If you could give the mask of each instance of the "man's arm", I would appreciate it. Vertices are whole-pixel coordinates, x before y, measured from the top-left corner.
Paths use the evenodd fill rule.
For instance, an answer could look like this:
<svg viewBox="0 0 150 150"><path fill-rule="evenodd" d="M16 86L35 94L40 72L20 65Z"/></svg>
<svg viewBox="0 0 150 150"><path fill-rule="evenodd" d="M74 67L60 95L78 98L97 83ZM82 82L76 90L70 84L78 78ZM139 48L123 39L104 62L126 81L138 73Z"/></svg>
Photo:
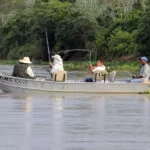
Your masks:
<svg viewBox="0 0 150 150"><path fill-rule="evenodd" d="M27 73L29 76L30 77L34 77L34 74L30 66L27 68Z"/></svg>
<svg viewBox="0 0 150 150"><path fill-rule="evenodd" d="M50 61L49 64L50 68L53 68L53 65Z"/></svg>
<svg viewBox="0 0 150 150"><path fill-rule="evenodd" d="M90 70L89 74L92 74L93 73L93 69L96 68L91 65L93 64L89 64L89 72Z"/></svg>

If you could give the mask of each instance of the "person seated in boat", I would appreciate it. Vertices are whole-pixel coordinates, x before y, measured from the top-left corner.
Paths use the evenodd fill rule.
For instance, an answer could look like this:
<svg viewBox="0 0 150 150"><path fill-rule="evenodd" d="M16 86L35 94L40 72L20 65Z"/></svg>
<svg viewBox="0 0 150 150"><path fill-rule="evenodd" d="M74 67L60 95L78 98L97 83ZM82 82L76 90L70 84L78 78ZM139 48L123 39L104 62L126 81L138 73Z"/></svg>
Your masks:
<svg viewBox="0 0 150 150"><path fill-rule="evenodd" d="M63 62L63 61L60 55L55 55L53 56L52 57L53 61L49 63L49 64L51 68L50 74L53 75L56 71L61 70L59 71L64 71Z"/></svg>
<svg viewBox="0 0 150 150"><path fill-rule="evenodd" d="M24 78L34 78L34 74L30 66L31 63L32 65L32 62L31 62L29 57L23 57L23 59L20 59L14 66L14 67L13 71L12 76Z"/></svg>
<svg viewBox="0 0 150 150"><path fill-rule="evenodd" d="M140 74L136 76L131 77L133 78L128 82L137 83L144 83L148 82L150 75L150 68L148 64L147 63L148 61L147 57L144 56L138 59L140 60L142 67L141 65Z"/></svg>
<svg viewBox="0 0 150 150"><path fill-rule="evenodd" d="M105 71L105 67L106 68L103 63L103 60L99 59L97 61L97 66L93 66L92 64L89 64L88 68L89 66L89 75L90 75L97 71ZM93 77L89 77L85 79L85 82L93 82Z"/></svg>
<svg viewBox="0 0 150 150"><path fill-rule="evenodd" d="M91 74L96 71L105 71L105 67L106 68L104 64L103 65L103 60L99 59L98 61L97 59L97 66L93 66L92 64L89 64L89 70L90 70L89 74Z"/></svg>

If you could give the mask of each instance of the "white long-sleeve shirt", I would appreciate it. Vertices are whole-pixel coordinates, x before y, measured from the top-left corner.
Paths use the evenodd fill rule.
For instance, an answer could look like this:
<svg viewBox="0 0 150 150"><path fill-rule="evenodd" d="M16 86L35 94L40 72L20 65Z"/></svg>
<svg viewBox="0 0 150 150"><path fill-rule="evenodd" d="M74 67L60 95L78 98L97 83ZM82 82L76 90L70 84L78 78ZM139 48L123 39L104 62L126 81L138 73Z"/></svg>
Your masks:
<svg viewBox="0 0 150 150"><path fill-rule="evenodd" d="M105 71L105 66L104 65L102 66L98 66L93 69L92 72L99 71Z"/></svg>
<svg viewBox="0 0 150 150"><path fill-rule="evenodd" d="M34 77L34 74L30 66L28 66L27 71L27 75L28 73L29 77Z"/></svg>
<svg viewBox="0 0 150 150"><path fill-rule="evenodd" d="M148 64L146 62L146 64L142 66L140 72L140 76L142 76L144 81L148 81L150 76L150 68Z"/></svg>

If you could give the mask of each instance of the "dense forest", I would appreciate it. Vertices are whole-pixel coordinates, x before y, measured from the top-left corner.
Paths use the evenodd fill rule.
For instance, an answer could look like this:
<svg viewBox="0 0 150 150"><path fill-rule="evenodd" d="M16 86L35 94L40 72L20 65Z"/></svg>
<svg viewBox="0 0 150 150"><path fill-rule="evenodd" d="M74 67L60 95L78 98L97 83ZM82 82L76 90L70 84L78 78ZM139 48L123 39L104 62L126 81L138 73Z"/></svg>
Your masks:
<svg viewBox="0 0 150 150"><path fill-rule="evenodd" d="M48 58L46 35L47 34L49 47L52 52L60 51L71 49L87 49L91 51L93 59L95 58L102 57L108 60L117 59L117 58L132 59L141 55L150 56L150 0L6 0L1 0L0 9L0 59L17 59L24 56L29 56L33 59L38 59L47 60Z"/></svg>

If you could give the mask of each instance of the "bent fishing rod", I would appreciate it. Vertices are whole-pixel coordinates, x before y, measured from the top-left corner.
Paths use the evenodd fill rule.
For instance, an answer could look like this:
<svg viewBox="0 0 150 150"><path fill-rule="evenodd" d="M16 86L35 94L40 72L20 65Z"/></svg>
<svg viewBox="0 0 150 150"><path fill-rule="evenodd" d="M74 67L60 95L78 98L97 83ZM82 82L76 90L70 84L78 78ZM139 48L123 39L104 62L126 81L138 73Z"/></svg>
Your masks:
<svg viewBox="0 0 150 150"><path fill-rule="evenodd" d="M51 62L50 54L50 50L48 37L46 25L45 27L45 31L47 44L48 56L49 62Z"/></svg>

